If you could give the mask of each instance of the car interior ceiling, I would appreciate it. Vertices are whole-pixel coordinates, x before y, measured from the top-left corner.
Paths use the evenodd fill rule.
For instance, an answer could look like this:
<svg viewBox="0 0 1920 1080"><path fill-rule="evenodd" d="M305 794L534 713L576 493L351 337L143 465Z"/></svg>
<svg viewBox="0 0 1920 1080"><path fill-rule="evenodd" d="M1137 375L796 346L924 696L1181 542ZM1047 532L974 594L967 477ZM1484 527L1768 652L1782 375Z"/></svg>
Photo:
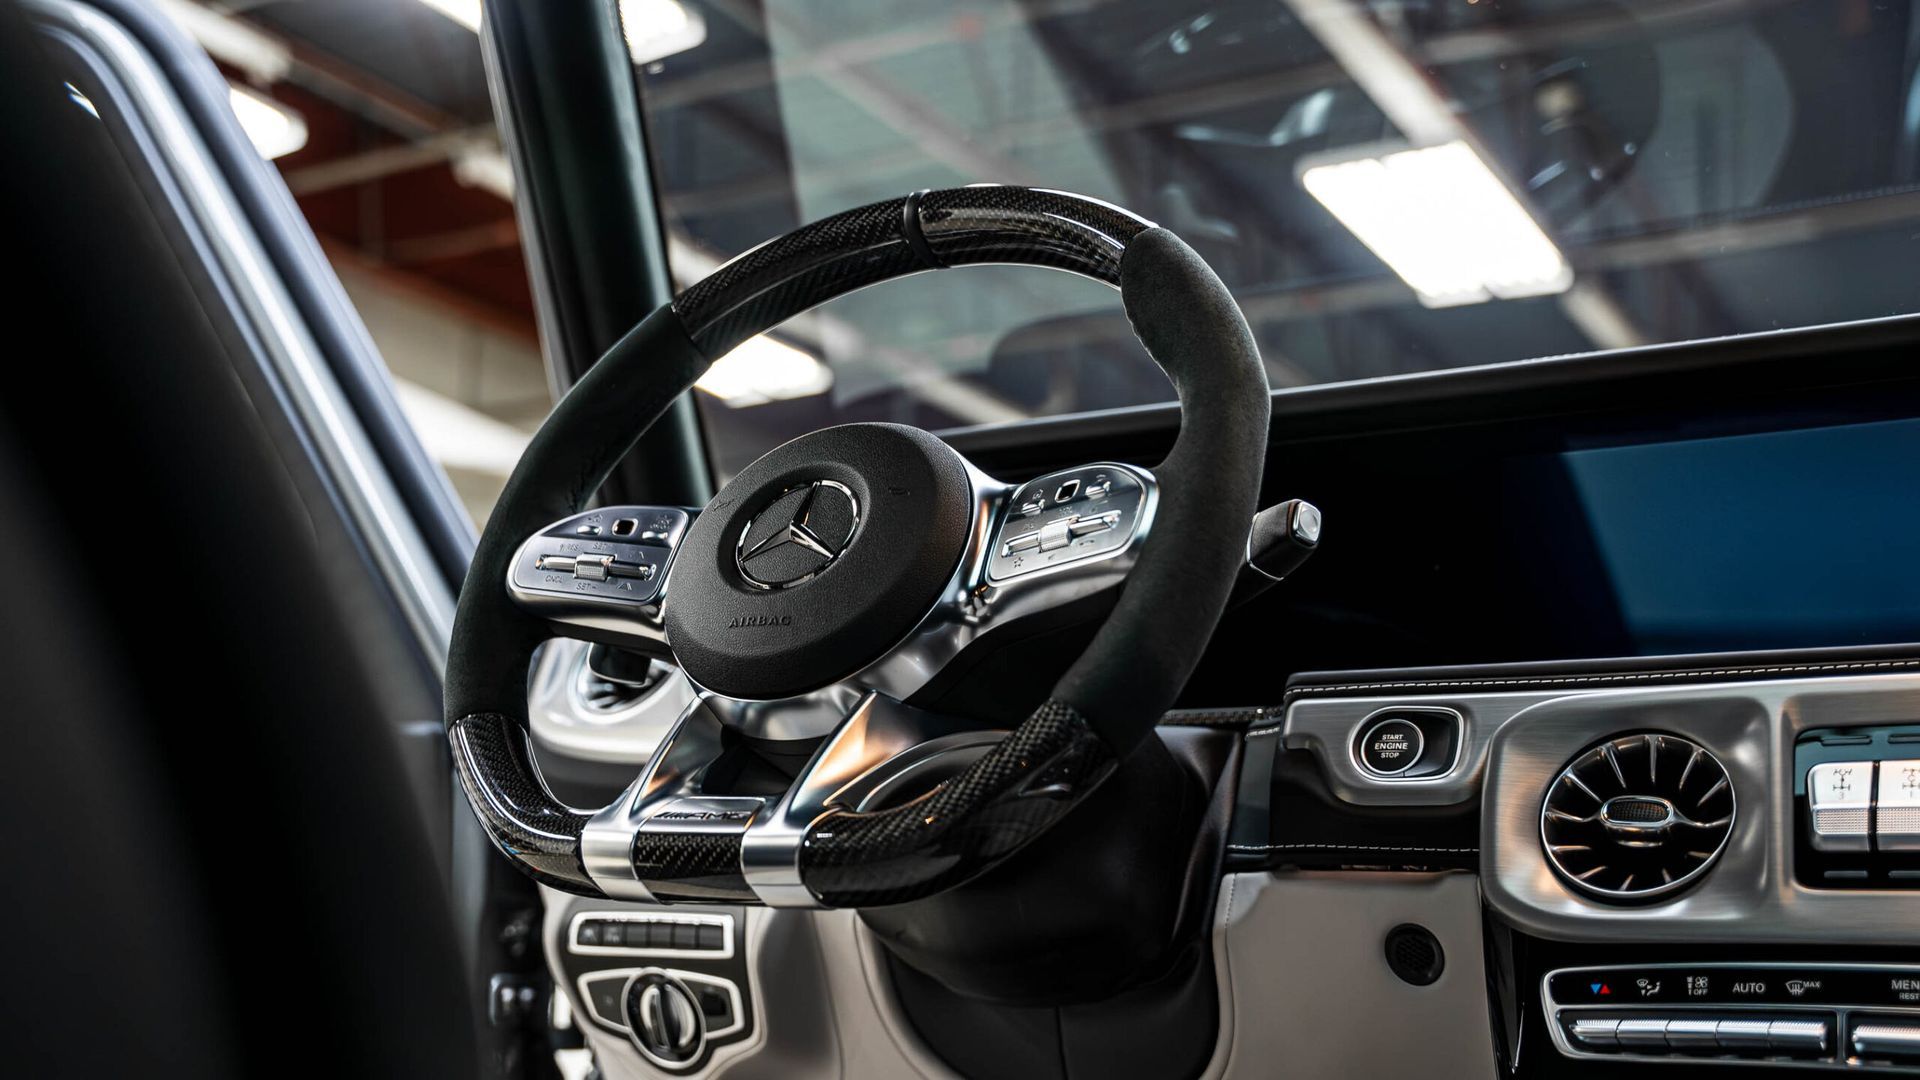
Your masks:
<svg viewBox="0 0 1920 1080"><path fill-rule="evenodd" d="M0 770L12 946L0 1070L15 1076L286 1075L533 1078L1282 1076L1629 1077L1654 1064L1678 1075L1910 1075L1920 1069L1920 687L1919 314L1290 386L1261 302L1198 212L1162 195L1152 213L1039 184L912 187L820 215L683 216L653 201L689 183L651 138L692 122L640 98L674 83L620 39L626 4L487 5L487 74L522 186L516 204L559 400L529 437L476 536L384 384L363 388L341 357L365 348L295 268L338 290L290 197L258 160L208 186L247 228L296 227L254 271L312 331L336 397L289 379L192 192L164 168L123 56L193 44L132 0L0 1L0 180L21 345L0 408L0 675L15 730ZM1061 310L983 334L970 385L1031 415L975 425L892 384L723 413L699 380L779 327L872 317L876 297L1010 265L1109 286L1111 309ZM187 128L225 77L196 52L153 62ZM689 282L667 249L698 232L754 234ZM240 129L222 112L202 148L216 173ZM772 50L791 4L749 11ZM1540 181L1540 213L1592 196ZM1600 55L1617 74L1653 64L1625 46ZM1218 17L1250 35L1265 17L1228 3ZM425 569L407 576L388 552L401 534ZM410 608L407 588L441 597L441 622ZM1458 113L1500 111L1468 87ZM1240 138L1187 124L1181 140Z"/></svg>

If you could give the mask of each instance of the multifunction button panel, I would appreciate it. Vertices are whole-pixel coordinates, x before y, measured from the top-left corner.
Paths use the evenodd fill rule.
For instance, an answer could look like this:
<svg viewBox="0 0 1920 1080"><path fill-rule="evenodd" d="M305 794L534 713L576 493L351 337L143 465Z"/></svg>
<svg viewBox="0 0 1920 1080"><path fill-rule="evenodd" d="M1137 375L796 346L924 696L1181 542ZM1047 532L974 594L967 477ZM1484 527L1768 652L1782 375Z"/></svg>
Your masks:
<svg viewBox="0 0 1920 1080"><path fill-rule="evenodd" d="M522 598L541 595L645 605L657 599L664 584L672 552L686 529L691 515L677 508L626 506L593 511L567 519L528 540L515 555L509 582Z"/></svg>
<svg viewBox="0 0 1920 1080"><path fill-rule="evenodd" d="M734 951L734 921L726 915L661 915L649 913L582 912L575 915L570 926L569 944L570 950L580 955L691 956L731 957Z"/></svg>
<svg viewBox="0 0 1920 1080"><path fill-rule="evenodd" d="M989 552L988 577L991 582L1002 582L1062 565L1085 562L1124 551L1140 531L1152 509L1147 477L1131 467L1104 463L1057 472L1023 484L1010 495Z"/></svg>
<svg viewBox="0 0 1920 1080"><path fill-rule="evenodd" d="M1555 1044L1567 1056L1792 1064L1861 1070L1920 1067L1920 969L1893 965L1786 965L1672 965L1563 969L1546 976L1543 995Z"/></svg>
<svg viewBox="0 0 1920 1080"><path fill-rule="evenodd" d="M1920 725L1898 725L1806 731L1795 744L1795 793L1797 808L1796 878L1806 885L1824 888L1920 888Z"/></svg>

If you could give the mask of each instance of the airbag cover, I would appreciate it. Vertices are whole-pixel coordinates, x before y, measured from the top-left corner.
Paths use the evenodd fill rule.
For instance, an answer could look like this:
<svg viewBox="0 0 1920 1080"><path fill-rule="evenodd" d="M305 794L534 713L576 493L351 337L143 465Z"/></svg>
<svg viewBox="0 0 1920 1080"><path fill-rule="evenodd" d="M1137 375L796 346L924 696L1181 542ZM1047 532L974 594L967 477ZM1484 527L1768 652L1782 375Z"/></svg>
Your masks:
<svg viewBox="0 0 1920 1080"><path fill-rule="evenodd" d="M802 694L848 677L877 660L904 639L933 607L966 549L975 504L968 469L958 452L920 429L888 424L852 424L813 432L767 452L728 483L689 529L670 570L665 611L666 634L683 669L698 685L729 698L768 699Z"/></svg>

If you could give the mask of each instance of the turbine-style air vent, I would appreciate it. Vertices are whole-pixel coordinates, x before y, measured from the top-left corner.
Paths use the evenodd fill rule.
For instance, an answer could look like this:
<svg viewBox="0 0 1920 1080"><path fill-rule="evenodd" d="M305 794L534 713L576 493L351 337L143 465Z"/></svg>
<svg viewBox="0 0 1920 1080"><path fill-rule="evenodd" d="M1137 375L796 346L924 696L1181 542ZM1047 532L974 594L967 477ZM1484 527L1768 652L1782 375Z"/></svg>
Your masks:
<svg viewBox="0 0 1920 1080"><path fill-rule="evenodd" d="M1672 894L1699 879L1717 858L1729 838L1735 818L1735 801L1728 773L1713 755L1689 740L1668 734L1648 733L1615 737L1582 753L1566 766L1548 790L1542 812L1541 835L1549 861L1575 888L1605 900L1629 902Z"/></svg>

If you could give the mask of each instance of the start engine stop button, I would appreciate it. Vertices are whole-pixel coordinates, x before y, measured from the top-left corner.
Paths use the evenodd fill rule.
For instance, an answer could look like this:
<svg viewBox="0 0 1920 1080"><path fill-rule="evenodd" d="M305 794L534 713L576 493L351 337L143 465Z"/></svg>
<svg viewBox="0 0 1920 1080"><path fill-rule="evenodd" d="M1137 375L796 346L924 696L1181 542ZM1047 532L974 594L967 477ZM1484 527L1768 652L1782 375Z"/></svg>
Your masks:
<svg viewBox="0 0 1920 1080"><path fill-rule="evenodd" d="M1390 717L1375 722L1363 735L1359 747L1359 756L1362 766L1374 775L1387 776L1401 774L1413 768L1421 759L1425 741L1421 728L1409 719Z"/></svg>

